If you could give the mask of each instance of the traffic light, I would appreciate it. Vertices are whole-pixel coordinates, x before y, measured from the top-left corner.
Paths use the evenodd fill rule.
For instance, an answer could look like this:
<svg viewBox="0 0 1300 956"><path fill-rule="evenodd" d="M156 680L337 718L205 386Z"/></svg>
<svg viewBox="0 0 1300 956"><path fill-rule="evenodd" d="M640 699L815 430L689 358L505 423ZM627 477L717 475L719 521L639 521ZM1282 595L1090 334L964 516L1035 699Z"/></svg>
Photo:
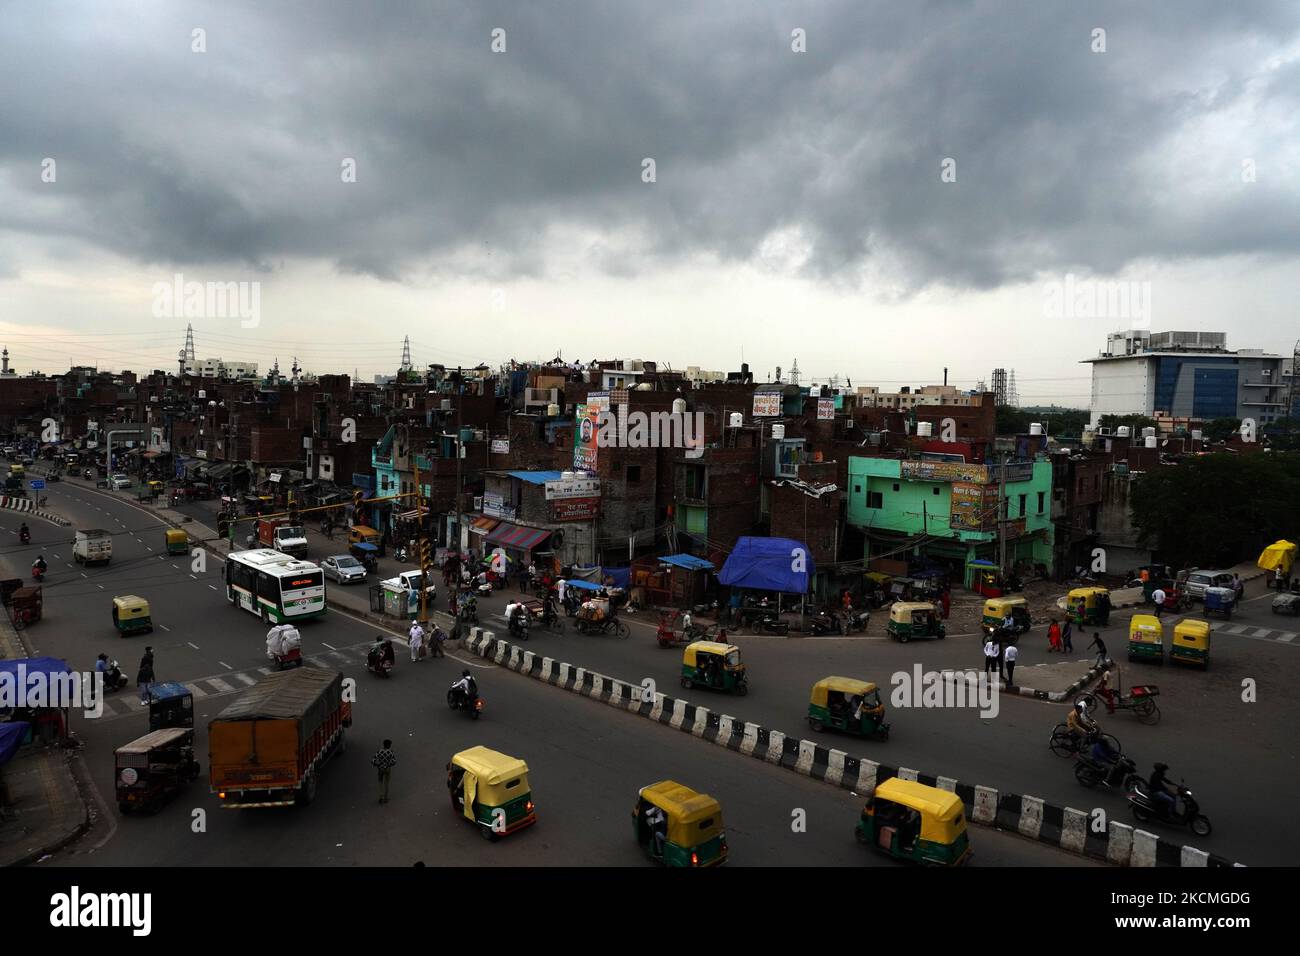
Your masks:
<svg viewBox="0 0 1300 956"><path fill-rule="evenodd" d="M300 521L300 516L297 502L291 497L288 503L288 517L291 524L298 524Z"/></svg>
<svg viewBox="0 0 1300 956"><path fill-rule="evenodd" d="M361 524L363 521L364 493L360 489L354 490L353 501L353 520L354 524Z"/></svg>
<svg viewBox="0 0 1300 956"><path fill-rule="evenodd" d="M421 569L427 576L432 567L432 558L431 545L428 539L422 539L419 544L419 558Z"/></svg>

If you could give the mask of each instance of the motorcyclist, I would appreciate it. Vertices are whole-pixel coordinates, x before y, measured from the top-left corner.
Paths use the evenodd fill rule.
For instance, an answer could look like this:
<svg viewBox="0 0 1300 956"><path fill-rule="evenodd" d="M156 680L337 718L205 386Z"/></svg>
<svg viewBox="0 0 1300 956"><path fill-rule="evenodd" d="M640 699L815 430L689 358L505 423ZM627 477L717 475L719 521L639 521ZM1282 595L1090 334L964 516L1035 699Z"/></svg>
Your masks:
<svg viewBox="0 0 1300 956"><path fill-rule="evenodd" d="M47 565L43 556L43 555L37 558L33 565L33 571L38 572L42 576L46 573Z"/></svg>
<svg viewBox="0 0 1300 956"><path fill-rule="evenodd" d="M461 678L452 684L452 689L456 694L456 698L458 705L462 704L477 697L477 689L476 684L469 670L467 669L462 672Z"/></svg>
<svg viewBox="0 0 1300 956"><path fill-rule="evenodd" d="M505 615L508 623L508 627L511 633L518 633L526 627L526 615L529 613L522 603L516 601L507 605L505 609Z"/></svg>
<svg viewBox="0 0 1300 956"><path fill-rule="evenodd" d="M30 542L30 531L28 526L25 522L20 526L19 533L20 540L24 543Z"/></svg>
<svg viewBox="0 0 1300 956"><path fill-rule="evenodd" d="M1159 810L1167 816L1172 817L1176 809L1176 799L1175 792L1171 791L1171 785L1166 778L1167 764L1161 763L1155 763L1153 772L1148 781L1150 795Z"/></svg>
<svg viewBox="0 0 1300 956"><path fill-rule="evenodd" d="M375 643L368 652L367 665L372 668L376 668L385 663L392 665L395 661L395 654L391 640L380 635L376 637Z"/></svg>
<svg viewBox="0 0 1300 956"><path fill-rule="evenodd" d="M109 660L106 654L102 653L98 655L96 663L96 671L98 672L107 674L109 670Z"/></svg>

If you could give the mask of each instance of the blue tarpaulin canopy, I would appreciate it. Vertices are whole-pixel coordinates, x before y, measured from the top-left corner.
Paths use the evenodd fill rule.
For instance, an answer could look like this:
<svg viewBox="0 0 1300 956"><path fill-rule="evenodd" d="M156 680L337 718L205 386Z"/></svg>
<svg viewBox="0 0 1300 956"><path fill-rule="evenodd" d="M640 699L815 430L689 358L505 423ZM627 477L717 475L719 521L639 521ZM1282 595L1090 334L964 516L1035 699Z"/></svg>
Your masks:
<svg viewBox="0 0 1300 956"><path fill-rule="evenodd" d="M661 557L657 560L667 564L689 570L715 570L713 563L705 559L689 554L675 554Z"/></svg>
<svg viewBox="0 0 1300 956"><path fill-rule="evenodd" d="M599 591L604 586L598 583L575 578L571 579L566 579L566 588L575 588L592 591Z"/></svg>
<svg viewBox="0 0 1300 956"><path fill-rule="evenodd" d="M7 672L14 674L14 679L17 680L19 664L24 666L26 674L42 673L48 676L69 673L71 672L67 662L61 659L50 657L0 660L0 673Z"/></svg>
<svg viewBox="0 0 1300 956"><path fill-rule="evenodd" d="M765 537L741 537L719 573L719 582L728 586L802 594L808 593L810 581L815 572L814 563L806 545L793 539Z"/></svg>
<svg viewBox="0 0 1300 956"><path fill-rule="evenodd" d="M12 758L24 740L30 727L30 723L19 721L0 723L0 764L4 764Z"/></svg>

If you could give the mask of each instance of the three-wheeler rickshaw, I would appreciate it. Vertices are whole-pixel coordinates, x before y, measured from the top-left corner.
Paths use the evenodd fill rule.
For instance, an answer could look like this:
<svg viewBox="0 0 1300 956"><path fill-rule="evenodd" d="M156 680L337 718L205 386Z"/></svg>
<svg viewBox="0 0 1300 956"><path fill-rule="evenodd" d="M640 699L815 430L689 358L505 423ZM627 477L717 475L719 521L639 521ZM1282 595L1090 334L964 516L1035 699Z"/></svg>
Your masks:
<svg viewBox="0 0 1300 956"><path fill-rule="evenodd" d="M632 813L635 838L650 859L671 867L706 867L720 865L726 861L728 852L720 805L716 799L671 780L665 780L641 789Z"/></svg>
<svg viewBox="0 0 1300 956"><path fill-rule="evenodd" d="M807 719L813 732L832 729L861 736L877 737L883 740L888 738L889 724L884 721L886 709L876 684L848 677L830 676L816 683L811 690Z"/></svg>
<svg viewBox="0 0 1300 956"><path fill-rule="evenodd" d="M886 626L889 636L903 644L914 638L932 638L941 639L946 636L946 628L938 608L933 604L925 602L896 602L890 606L890 616Z"/></svg>
<svg viewBox="0 0 1300 956"><path fill-rule="evenodd" d="M201 768L194 758L193 730L175 727L155 730L115 750L116 799L122 814L138 811L155 812L174 794L198 777Z"/></svg>
<svg viewBox="0 0 1300 956"><path fill-rule="evenodd" d="M20 630L27 626L40 620L43 615L43 590L41 586L28 587L24 586L14 590L9 598L9 607L11 619L15 629Z"/></svg>
<svg viewBox="0 0 1300 956"><path fill-rule="evenodd" d="M746 667L741 661L739 648L735 645L706 641L696 641L684 647L681 675L681 685L687 689L697 687L734 693L743 696L748 692Z"/></svg>
<svg viewBox="0 0 1300 956"><path fill-rule="evenodd" d="M1159 619L1152 615L1137 614L1130 619L1128 646L1128 660L1133 661L1153 661L1158 664L1164 664L1163 626Z"/></svg>
<svg viewBox="0 0 1300 956"><path fill-rule="evenodd" d="M358 541L349 544L349 554L358 560L370 572L376 572L378 565L379 547L375 544L363 541Z"/></svg>
<svg viewBox="0 0 1300 956"><path fill-rule="evenodd" d="M1236 593L1233 589L1224 587L1209 587L1205 589L1203 601L1203 615L1207 617L1212 613L1223 615L1225 619L1231 619L1236 601Z"/></svg>
<svg viewBox="0 0 1300 956"><path fill-rule="evenodd" d="M493 842L500 837L530 826L536 822L535 808L528 780L528 767L524 761L481 746L477 746L455 754L447 765L447 784L453 811L476 825L483 838Z"/></svg>
<svg viewBox="0 0 1300 956"><path fill-rule="evenodd" d="M189 553L189 536L184 530L172 528L165 531L165 545L167 553L173 555L184 555Z"/></svg>
<svg viewBox="0 0 1300 956"><path fill-rule="evenodd" d="M153 631L149 601L135 595L124 595L113 597L112 618L114 625L123 637L138 632L148 633Z"/></svg>
<svg viewBox="0 0 1300 956"><path fill-rule="evenodd" d="M1076 626L1094 626L1103 627L1107 626L1111 607L1109 590L1102 587L1084 587L1071 590L1067 597L1067 611Z"/></svg>
<svg viewBox="0 0 1300 956"><path fill-rule="evenodd" d="M1211 626L1208 621L1192 619L1180 620L1174 627L1169 655L1170 660L1193 665L1206 669L1210 658Z"/></svg>
<svg viewBox="0 0 1300 956"><path fill-rule="evenodd" d="M899 778L890 778L876 787L873 796L867 801L855 830L857 840L893 857L926 865L953 866L964 864L971 856L963 805L955 793Z"/></svg>
<svg viewBox="0 0 1300 956"><path fill-rule="evenodd" d="M1032 622L1026 599L1022 597L1001 597L985 600L981 624L984 632L1010 638L1009 643L1015 643L1016 638L1030 629ZM1004 621L1009 618L1012 622L1012 627L1004 628Z"/></svg>
<svg viewBox="0 0 1300 956"><path fill-rule="evenodd" d="M149 723L151 731L169 728L193 728L194 724L193 695L189 688L180 682L170 681L149 684L148 691Z"/></svg>

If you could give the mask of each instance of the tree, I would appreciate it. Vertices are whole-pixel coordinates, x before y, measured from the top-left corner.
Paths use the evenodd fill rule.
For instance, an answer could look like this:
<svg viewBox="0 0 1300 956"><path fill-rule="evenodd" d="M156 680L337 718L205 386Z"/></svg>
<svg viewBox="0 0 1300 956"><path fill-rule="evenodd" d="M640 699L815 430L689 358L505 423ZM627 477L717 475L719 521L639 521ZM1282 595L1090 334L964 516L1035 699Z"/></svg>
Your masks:
<svg viewBox="0 0 1300 956"><path fill-rule="evenodd" d="M1226 417L1211 420L1205 423L1202 430L1204 438L1213 443L1224 442L1240 431L1241 419Z"/></svg>
<svg viewBox="0 0 1300 956"><path fill-rule="evenodd" d="M1004 405L996 407L996 434L1004 436L1022 434L1027 434L1031 423L1041 423L1048 435L1080 437L1089 419L1089 411L1080 409L1063 409L1058 411L1044 412L1027 411L1011 406Z"/></svg>
<svg viewBox="0 0 1300 956"><path fill-rule="evenodd" d="M1098 423L1099 427L1107 427L1113 430L1118 427L1127 426L1131 428L1133 436L1140 435L1142 428L1153 427L1159 428L1156 420L1139 414L1119 415L1101 415Z"/></svg>
<svg viewBox="0 0 1300 956"><path fill-rule="evenodd" d="M1228 566L1254 557L1262 547L1282 537L1295 541L1300 532L1300 453L1274 452L1245 455L1218 453L1180 461L1135 478L1130 497L1131 518L1141 545L1158 552L1161 560L1175 565Z"/></svg>

